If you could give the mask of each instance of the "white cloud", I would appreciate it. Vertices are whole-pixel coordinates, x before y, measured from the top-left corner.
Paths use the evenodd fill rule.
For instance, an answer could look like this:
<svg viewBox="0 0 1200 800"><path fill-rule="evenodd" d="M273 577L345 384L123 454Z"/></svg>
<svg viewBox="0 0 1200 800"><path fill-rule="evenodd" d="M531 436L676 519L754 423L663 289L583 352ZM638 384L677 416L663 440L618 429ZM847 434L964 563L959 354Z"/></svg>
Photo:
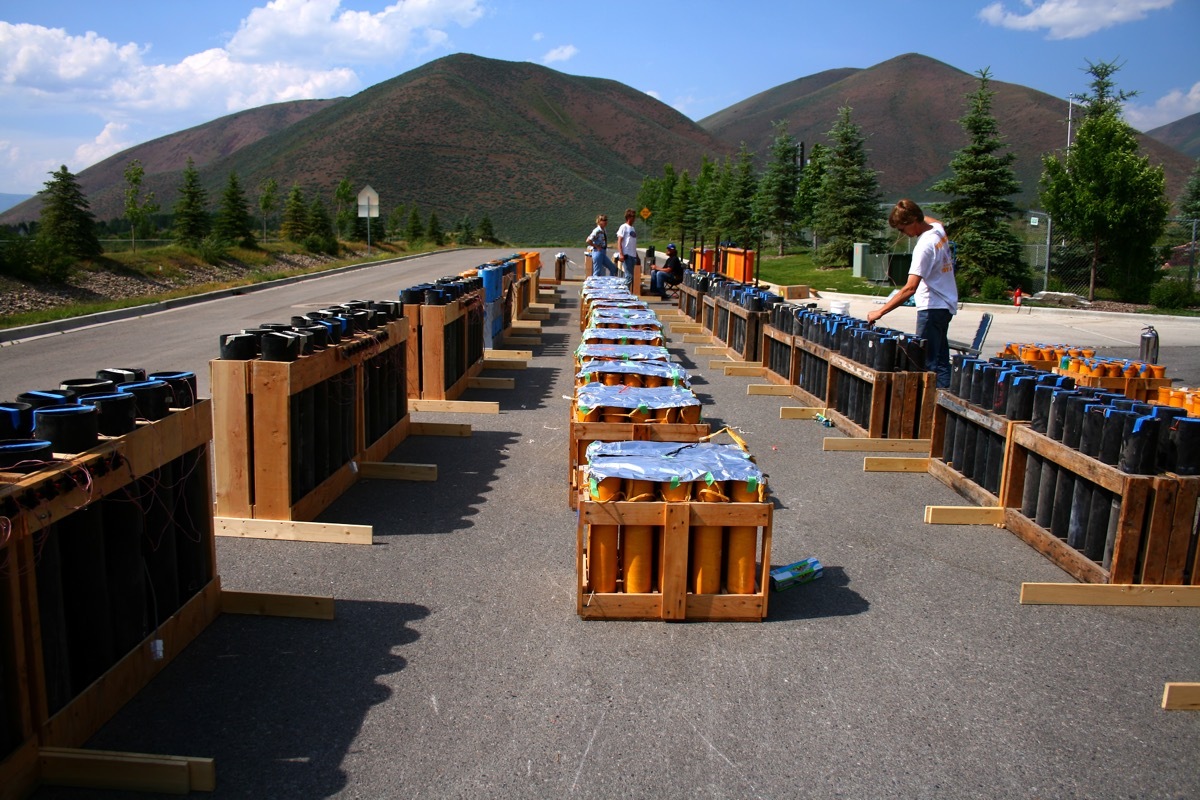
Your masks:
<svg viewBox="0 0 1200 800"><path fill-rule="evenodd" d="M994 2L982 9L978 15L981 20L993 25L1014 30L1027 31L1046 30L1048 40L1081 38L1113 26L1144 19L1147 13L1171 7L1176 0L1042 0L1021 0L1021 5L1028 10L1024 12L1008 11L1005 2Z"/></svg>
<svg viewBox="0 0 1200 800"><path fill-rule="evenodd" d="M645 90L643 93L657 100L661 100L661 95L657 91L651 90Z"/></svg>
<svg viewBox="0 0 1200 800"><path fill-rule="evenodd" d="M535 32L532 36L532 40L536 42L542 41L544 34L540 32Z"/></svg>
<svg viewBox="0 0 1200 800"><path fill-rule="evenodd" d="M1196 82L1187 92L1176 88L1147 107L1132 102L1125 105L1123 111L1124 117L1129 124L1140 131L1148 131L1190 115L1200 113L1200 82Z"/></svg>
<svg viewBox="0 0 1200 800"><path fill-rule="evenodd" d="M546 53L541 60L543 64L549 64L566 61L578 54L578 48L573 45L564 45L555 48Z"/></svg>
<svg viewBox="0 0 1200 800"><path fill-rule="evenodd" d="M400 0L375 13L342 9L340 0L272 0L263 7L253 9L243 21L225 49L238 61L266 62L285 61L313 66L323 64L387 63L414 50L421 51L445 44L449 38L444 28L452 24L467 28L484 14L479 0Z"/></svg>
<svg viewBox="0 0 1200 800"><path fill-rule="evenodd" d="M75 152L75 163L93 164L130 147L134 142L122 140L120 136L128 130L128 126L124 124L111 122L105 125L101 133L93 140L80 145Z"/></svg>

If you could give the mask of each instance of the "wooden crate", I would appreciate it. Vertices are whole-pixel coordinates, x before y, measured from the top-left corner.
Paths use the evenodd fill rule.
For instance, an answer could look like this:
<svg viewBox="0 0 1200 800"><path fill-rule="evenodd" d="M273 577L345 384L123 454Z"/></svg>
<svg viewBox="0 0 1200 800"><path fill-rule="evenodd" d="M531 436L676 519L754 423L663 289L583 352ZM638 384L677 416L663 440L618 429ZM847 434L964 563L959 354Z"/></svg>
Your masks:
<svg viewBox="0 0 1200 800"><path fill-rule="evenodd" d="M706 423L689 424L683 423L636 423L630 422L616 423L571 421L569 433L569 504L572 509L577 508L580 489L580 469L585 463L585 452L588 445L595 441L611 442L626 441L649 441L691 443L699 441L710 433L710 426Z"/></svg>
<svg viewBox="0 0 1200 800"><path fill-rule="evenodd" d="M679 290L679 306L685 315L696 321L700 321L703 314L703 304L706 293L687 286L681 283L678 288Z"/></svg>
<svg viewBox="0 0 1200 800"><path fill-rule="evenodd" d="M1200 584L1200 557L1196 553L1196 517L1200 478L1167 475L1155 476L1130 475L1076 451L1023 425L1009 428L1009 454L999 503L1005 508L1005 527L1081 581L1092 583L1178 585L1183 583ZM1028 457L1031 453L1122 498L1111 562L1108 570L1070 546L1021 512Z"/></svg>
<svg viewBox="0 0 1200 800"><path fill-rule="evenodd" d="M724 346L729 357L735 360L750 362L758 361L761 343L762 334L769 312L751 311L725 299L706 297L704 299L704 317L703 326L713 340L713 344Z"/></svg>
<svg viewBox="0 0 1200 800"><path fill-rule="evenodd" d="M933 373L918 372L883 372L872 369L837 353L830 352L828 357L829 367L828 391L826 401L828 408L827 415L837 427L852 436L874 438L913 439L928 438L932 429L936 392L936 379Z"/></svg>
<svg viewBox="0 0 1200 800"><path fill-rule="evenodd" d="M584 619L632 620L761 621L767 615L771 545L772 503L636 502L600 502L584 501L580 503L577 530L577 613ZM688 591L688 556L690 529L696 526L757 526L759 530L757 591L753 594L696 594ZM657 571L659 591L644 593L592 593L588 580L588 544L591 525L650 525L659 527Z"/></svg>
<svg viewBox="0 0 1200 800"><path fill-rule="evenodd" d="M104 437L97 446L27 476L7 475L0 489L0 511L11 526L1 544L0 654L7 727L6 752L0 752L0 795L21 797L40 782L39 747L79 747L195 638L219 613L220 582L215 571L208 448L212 432L212 405L207 399L118 437ZM152 583L172 572L177 583L173 595L156 588L154 607L147 605L145 590L118 579L117 565L136 561ZM129 535L125 559L89 560L81 548L107 548L110 537ZM123 517L104 519L119 507L146 527L128 528ZM155 613L155 633L142 639L143 613ZM69 573L62 566L68 534L75 564ZM159 523L165 525L149 555L142 540L152 535ZM68 651L89 659L85 669L63 659ZM155 659L150 648L152 637L163 640L163 658ZM63 622L63 610L73 604L76 623ZM122 601L140 595L143 604L133 609ZM92 616L107 624L85 625ZM57 597L48 610L41 603Z"/></svg>
<svg viewBox="0 0 1200 800"><path fill-rule="evenodd" d="M1091 388L1099 388L1111 391L1120 392L1130 399L1141 401L1152 401L1157 399L1157 389L1172 386L1172 379L1166 378L1126 377L1121 376L1103 377L1085 375L1055 367L1052 371L1056 374L1068 376L1074 379L1077 386Z"/></svg>
<svg viewBox="0 0 1200 800"><path fill-rule="evenodd" d="M762 326L762 340L760 346L765 377L774 384L789 385L793 383L797 363L795 357L795 336L782 332L770 324Z"/></svg>
<svg viewBox="0 0 1200 800"><path fill-rule="evenodd" d="M407 319L390 321L385 328L359 335L293 362L213 360L210 365L216 419L214 445L216 515L246 519L309 521L313 519L356 481L355 462L379 460L408 437L410 425L406 399ZM315 411L322 391L330 418ZM323 419L328 435L326 447L317 445ZM395 384L374 376L387 373ZM305 401L313 394L312 409Z"/></svg>
<svg viewBox="0 0 1200 800"><path fill-rule="evenodd" d="M459 398L466 389L471 378L477 377L483 368L484 341L482 292L476 292L458 299L453 304L421 306L420 347L419 367L409 367L413 371L420 370L420 398L424 400L454 400Z"/></svg>
<svg viewBox="0 0 1200 800"><path fill-rule="evenodd" d="M959 435L976 434L980 429L999 439L1003 462L1000 472L999 487L1004 485L1004 471L1007 467L1008 441L1011 426L1028 424L1014 422L976 406L944 390L937 390L933 417L930 450L929 473L967 499L982 507L996 507L1000 502L998 494L988 490L971 470L964 470L962 465L952 463L954 454L945 452L945 441L948 424L952 418L956 426L955 442ZM967 477L966 472L971 472L973 477Z"/></svg>

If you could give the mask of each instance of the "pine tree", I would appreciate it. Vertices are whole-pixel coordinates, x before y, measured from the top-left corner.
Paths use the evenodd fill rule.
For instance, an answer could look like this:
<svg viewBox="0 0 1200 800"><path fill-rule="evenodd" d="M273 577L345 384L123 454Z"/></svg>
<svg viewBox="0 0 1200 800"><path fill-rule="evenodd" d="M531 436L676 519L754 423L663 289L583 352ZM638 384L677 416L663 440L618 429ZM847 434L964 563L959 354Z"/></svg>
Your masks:
<svg viewBox="0 0 1200 800"><path fill-rule="evenodd" d="M249 210L248 200L235 172L230 172L213 221L213 233L220 240L252 248L255 244L252 230L253 220Z"/></svg>
<svg viewBox="0 0 1200 800"><path fill-rule="evenodd" d="M336 228L340 235L349 238L358 238L356 229L357 211L356 194L349 179L344 177L336 187L334 193L334 219L336 223ZM365 224L361 239L365 240Z"/></svg>
<svg viewBox="0 0 1200 800"><path fill-rule="evenodd" d="M309 233L305 240L305 248L311 251L332 254L337 252L337 242L334 232L333 220L328 209L320 197L314 197L309 206L307 215L308 219Z"/></svg>
<svg viewBox="0 0 1200 800"><path fill-rule="evenodd" d="M875 171L868 167L868 153L861 129L851 121L851 107L841 107L837 121L828 134L831 144L824 158L825 173L821 184L815 218L815 230L825 241L817 255L818 263L827 266L850 267L854 242L877 242L881 219L880 203L882 199Z"/></svg>
<svg viewBox="0 0 1200 800"><path fill-rule="evenodd" d="M208 201L207 192L200 183L199 174L194 165L193 159L189 157L183 175L183 181L179 189L179 197L174 207L175 221L174 236L177 242L186 247L197 248L209 232L211 224L207 209Z"/></svg>
<svg viewBox="0 0 1200 800"><path fill-rule="evenodd" d="M280 231L282 237L286 240L292 242L303 242L310 232L308 208L303 191L298 184L294 184L289 191L284 207Z"/></svg>
<svg viewBox="0 0 1200 800"><path fill-rule="evenodd" d="M1180 215L1184 218L1190 220L1200 219L1200 159L1198 159L1187 184L1179 200L1178 206Z"/></svg>
<svg viewBox="0 0 1200 800"><path fill-rule="evenodd" d="M421 242L425 237L425 231L418 208L415 203L411 210L405 234L406 239L410 245L415 245Z"/></svg>
<svg viewBox="0 0 1200 800"><path fill-rule="evenodd" d="M480 221L477 233L478 238L485 243L498 243L498 239L489 215L485 213Z"/></svg>
<svg viewBox="0 0 1200 800"><path fill-rule="evenodd" d="M820 143L814 143L807 162L802 168L794 201L796 224L801 228L812 228L815 223L816 210L820 195L820 189L825 173L825 159L828 149Z"/></svg>
<svg viewBox="0 0 1200 800"><path fill-rule="evenodd" d="M956 275L960 287L974 294L980 289L985 278L997 276L1010 288L1028 283L1028 269L1022 259L1022 243L1008 222L1019 210L1009 198L1021 189L1012 166L1016 159L1015 153L1006 152L998 124L992 112L992 100L995 94L989 87L991 75L986 68L977 72L979 83L977 90L968 97L968 112L959 121L970 140L968 146L957 152L950 164L952 176L934 184L930 189L952 196L943 210L948 236L957 243L958 267Z"/></svg>
<svg viewBox="0 0 1200 800"><path fill-rule="evenodd" d="M473 236L474 228L469 215L464 215L460 220L455 229L455 237L457 244L462 245L474 244Z"/></svg>
<svg viewBox="0 0 1200 800"><path fill-rule="evenodd" d="M745 248L753 247L758 235L759 229L754 213L754 199L757 188L757 178L754 171L753 154L743 143L737 155L736 165L731 169L728 190L724 197L720 214L721 228L725 236Z"/></svg>
<svg viewBox="0 0 1200 800"><path fill-rule="evenodd" d="M689 231L694 230L695 221L694 198L693 185L687 170L680 173L675 183L675 190L671 202L669 213L670 227L664 227L663 231L668 237L676 239L681 243L686 241Z"/></svg>
<svg viewBox="0 0 1200 800"><path fill-rule="evenodd" d="M386 225L386 232L389 237L398 238L402 237L404 228L407 221L407 207L402 204L392 209L387 218Z"/></svg>
<svg viewBox="0 0 1200 800"><path fill-rule="evenodd" d="M131 249L136 252L137 235L148 226L148 221L160 209L153 192L148 192L143 196L141 189L145 171L140 160L134 159L127 167L124 173L126 183L124 209L126 216L130 223Z"/></svg>
<svg viewBox="0 0 1200 800"><path fill-rule="evenodd" d="M703 155L701 165L694 187L694 191L696 211L696 225L695 230L702 247L715 226L716 210L713 206L713 187L718 179L718 168L716 162Z"/></svg>
<svg viewBox="0 0 1200 800"><path fill-rule="evenodd" d="M96 225L89 203L76 178L63 164L58 171L51 173L51 180L44 182L45 188L38 193L43 201L39 219L38 240L46 246L46 251L60 253L72 259L91 259L100 255L103 251L96 232Z"/></svg>
<svg viewBox="0 0 1200 800"><path fill-rule="evenodd" d="M431 211L427 227L426 234L427 238L436 246L442 246L444 243L444 234L440 227L440 222L436 211Z"/></svg>
<svg viewBox="0 0 1200 800"><path fill-rule="evenodd" d="M1097 285L1102 279L1123 301L1144 302L1158 273L1154 245L1165 228L1169 205L1165 198L1164 170L1141 155L1134 130L1119 117L1119 104L1102 101L1102 112L1086 116L1066 156L1052 154L1043 157L1043 173L1040 181L1042 206L1053 218L1056 231L1085 241L1091 255L1088 300L1094 300ZM1091 65L1094 98L1128 97L1125 93L1113 94L1111 82L1112 64Z"/></svg>
<svg viewBox="0 0 1200 800"><path fill-rule="evenodd" d="M774 233L777 240L778 256L783 256L787 243L792 237L796 222L795 197L800 178L799 145L787 131L787 121L782 121L775 124L775 138L771 146L767 168L761 176L757 190L756 203L764 228Z"/></svg>

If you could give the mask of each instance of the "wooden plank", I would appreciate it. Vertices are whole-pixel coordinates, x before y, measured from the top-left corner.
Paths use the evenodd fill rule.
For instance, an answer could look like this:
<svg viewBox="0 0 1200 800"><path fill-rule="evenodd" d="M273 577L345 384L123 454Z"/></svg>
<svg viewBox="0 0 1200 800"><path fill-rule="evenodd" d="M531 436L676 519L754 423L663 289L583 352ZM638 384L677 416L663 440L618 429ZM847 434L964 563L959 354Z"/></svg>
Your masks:
<svg viewBox="0 0 1200 800"><path fill-rule="evenodd" d="M1164 566L1163 584L1179 584L1183 582L1186 564L1195 523L1197 507L1200 502L1200 477L1177 477L1179 487L1176 496L1170 540ZM1192 583L1200 583L1200 574L1192 572Z"/></svg>
<svg viewBox="0 0 1200 800"><path fill-rule="evenodd" d="M1169 582L1164 580L1168 551L1172 538L1176 500L1179 490L1179 483L1171 478L1154 477L1152 483L1150 518L1145 527L1141 556L1143 561L1142 569L1138 582L1145 584L1163 584Z"/></svg>
<svg viewBox="0 0 1200 800"><path fill-rule="evenodd" d="M670 323L668 329L670 333L688 334L693 333L700 333L704 330L702 325L692 322L684 323L678 322L676 323Z"/></svg>
<svg viewBox="0 0 1200 800"><path fill-rule="evenodd" d="M214 438L213 457L214 483L214 502L218 513L230 516L249 516L251 512L251 497L250 412L247 362L219 360L210 360L210 378L213 401L213 430L219 432Z"/></svg>
<svg viewBox="0 0 1200 800"><path fill-rule="evenodd" d="M663 617L662 610L663 597L661 593L632 594L622 593L591 593L581 592L577 610L580 617L587 620L636 620L659 619Z"/></svg>
<svg viewBox="0 0 1200 800"><path fill-rule="evenodd" d="M700 333L694 333L692 334L684 334L682 341L686 344L692 343L697 344L705 344L712 341L712 337L706 334ZM724 352L724 348L721 348L720 352Z"/></svg>
<svg viewBox="0 0 1200 800"><path fill-rule="evenodd" d="M532 320L514 320L509 328L515 333L519 333L523 335L530 334L541 336L542 328L540 321Z"/></svg>
<svg viewBox="0 0 1200 800"><path fill-rule="evenodd" d="M954 490L961 496L981 507L994 507L1004 505L999 502L997 497L989 492L981 486L952 468L943 461L930 457L928 473Z"/></svg>
<svg viewBox="0 0 1200 800"><path fill-rule="evenodd" d="M484 360L497 360L528 361L533 358L533 354L531 350L508 349L484 349Z"/></svg>
<svg viewBox="0 0 1200 800"><path fill-rule="evenodd" d="M747 396L767 396L792 397L792 386L773 384L749 384L747 387Z"/></svg>
<svg viewBox="0 0 1200 800"><path fill-rule="evenodd" d="M0 797L9 798L24 798L30 796L37 789L39 777L38 746L35 738L31 736L0 761Z"/></svg>
<svg viewBox="0 0 1200 800"><path fill-rule="evenodd" d="M214 535L220 536L276 540L369 545L373 543L372 526L281 520L214 517Z"/></svg>
<svg viewBox="0 0 1200 800"><path fill-rule="evenodd" d="M515 379L511 378L487 377L472 377L467 379L466 388L477 389L490 389L511 390L515 389Z"/></svg>
<svg viewBox="0 0 1200 800"><path fill-rule="evenodd" d="M925 507L924 522L928 524L981 525L1003 525L1005 520L1005 509L995 506L991 507L931 506Z"/></svg>
<svg viewBox="0 0 1200 800"><path fill-rule="evenodd" d="M1165 684L1162 702L1162 708L1168 710L1200 710L1200 682L1189 683L1177 682L1169 682Z"/></svg>
<svg viewBox="0 0 1200 800"><path fill-rule="evenodd" d="M528 368L528 364L525 360L507 359L484 359L482 363L484 370L523 370Z"/></svg>
<svg viewBox="0 0 1200 800"><path fill-rule="evenodd" d="M833 437L826 437L823 441L823 451L879 452L895 452L928 453L929 447L929 439L910 439L906 440Z"/></svg>
<svg viewBox="0 0 1200 800"><path fill-rule="evenodd" d="M816 419L818 415L824 415L826 409L822 407L780 407L780 420L811 420Z"/></svg>
<svg viewBox="0 0 1200 800"><path fill-rule="evenodd" d="M1094 606L1192 607L1200 607L1200 586L1171 586L1140 584L1064 583L1040 583L1028 582L1021 585L1020 604L1087 605Z"/></svg>
<svg viewBox="0 0 1200 800"><path fill-rule="evenodd" d="M466 438L472 436L472 425L468 423L419 422L410 424L410 434L414 436L437 436Z"/></svg>
<svg viewBox="0 0 1200 800"><path fill-rule="evenodd" d="M1016 535L1036 550L1044 555L1069 574L1078 580L1093 584L1106 584L1109 579L1109 572L1100 565L1088 559L1081 553L1022 515L1019 508L1005 508L1005 528Z"/></svg>
<svg viewBox="0 0 1200 800"><path fill-rule="evenodd" d="M927 472L929 459L925 457L864 457L864 472L901 472L908 473Z"/></svg>
<svg viewBox="0 0 1200 800"><path fill-rule="evenodd" d="M413 399L409 403L409 411L418 412L474 413L481 414L499 414L499 403L483 401L456 401Z"/></svg>
<svg viewBox="0 0 1200 800"><path fill-rule="evenodd" d="M686 617L689 538L689 524L688 503L671 503L666 505L666 519L662 531L660 552L661 568L661 578L660 587L662 596L661 619L680 620Z"/></svg>
<svg viewBox="0 0 1200 800"><path fill-rule="evenodd" d="M42 782L47 785L126 791L135 791L186 794L192 791L213 791L215 787L215 766L212 758L194 758L49 747L39 749L39 758Z"/></svg>
<svg viewBox="0 0 1200 800"><path fill-rule="evenodd" d="M765 370L762 366L744 366L743 365L727 365L723 367L724 374L727 376L753 377L763 377Z"/></svg>
<svg viewBox="0 0 1200 800"><path fill-rule="evenodd" d="M221 613L334 620L335 602L333 597L241 591L222 589L220 597Z"/></svg>
<svg viewBox="0 0 1200 800"><path fill-rule="evenodd" d="M398 480L427 482L438 480L437 466L432 464L395 463L391 462L359 462L358 467L360 477L367 479Z"/></svg>
<svg viewBox="0 0 1200 800"><path fill-rule="evenodd" d="M706 346L697 347L694 353L698 356L705 355L721 355L727 353L727 348L720 345L704 345ZM710 341L710 337L706 337L703 341Z"/></svg>

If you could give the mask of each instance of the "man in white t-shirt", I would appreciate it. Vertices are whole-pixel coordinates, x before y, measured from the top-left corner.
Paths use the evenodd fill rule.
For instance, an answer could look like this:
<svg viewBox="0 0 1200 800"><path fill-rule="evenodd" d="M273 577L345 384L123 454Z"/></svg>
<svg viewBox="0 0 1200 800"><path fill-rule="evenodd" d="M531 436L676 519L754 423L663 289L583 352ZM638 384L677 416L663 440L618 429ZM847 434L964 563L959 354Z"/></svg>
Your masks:
<svg viewBox="0 0 1200 800"><path fill-rule="evenodd" d="M633 224L635 213L632 208L627 208L624 217L625 221L619 228L617 233L618 241L618 262L624 272L626 282L632 291L635 268L639 258L637 248L637 234Z"/></svg>
<svg viewBox="0 0 1200 800"><path fill-rule="evenodd" d="M866 319L871 324L915 295L914 302L918 311L916 335L926 340L926 369L936 372L938 388L949 388L951 374L948 339L949 324L957 310L958 294L949 242L942 224L938 219L926 216L915 202L905 199L898 202L889 215L889 226L908 236L917 238L907 282L881 308L870 312Z"/></svg>

